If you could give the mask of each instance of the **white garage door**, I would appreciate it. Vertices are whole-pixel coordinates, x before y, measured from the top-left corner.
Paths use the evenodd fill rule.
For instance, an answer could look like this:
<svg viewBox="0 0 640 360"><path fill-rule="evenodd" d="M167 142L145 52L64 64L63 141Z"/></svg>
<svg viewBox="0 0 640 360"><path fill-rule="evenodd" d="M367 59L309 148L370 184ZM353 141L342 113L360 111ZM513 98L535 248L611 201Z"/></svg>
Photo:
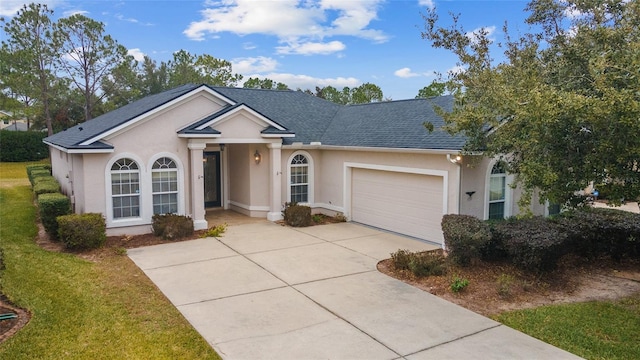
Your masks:
<svg viewBox="0 0 640 360"><path fill-rule="evenodd" d="M353 168L352 172L351 205L351 217L353 221L439 243L443 242L440 223L443 213L443 177L400 172Z"/></svg>

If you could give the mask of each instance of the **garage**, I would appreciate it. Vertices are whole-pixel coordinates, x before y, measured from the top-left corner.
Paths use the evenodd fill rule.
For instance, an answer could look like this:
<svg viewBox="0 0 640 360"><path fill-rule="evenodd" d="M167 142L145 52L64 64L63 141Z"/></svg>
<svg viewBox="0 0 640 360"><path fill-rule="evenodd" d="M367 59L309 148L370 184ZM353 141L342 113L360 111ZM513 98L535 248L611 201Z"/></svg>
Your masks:
<svg viewBox="0 0 640 360"><path fill-rule="evenodd" d="M351 220L356 222L442 244L443 240L440 223L443 213L444 176L424 174L417 171L394 171L364 168L351 168Z"/></svg>

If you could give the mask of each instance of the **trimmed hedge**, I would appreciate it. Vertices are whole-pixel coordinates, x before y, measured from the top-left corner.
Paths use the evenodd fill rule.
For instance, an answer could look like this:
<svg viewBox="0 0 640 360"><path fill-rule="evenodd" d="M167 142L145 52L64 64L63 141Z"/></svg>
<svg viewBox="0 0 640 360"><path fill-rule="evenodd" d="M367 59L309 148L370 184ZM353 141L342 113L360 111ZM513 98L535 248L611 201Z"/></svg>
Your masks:
<svg viewBox="0 0 640 360"><path fill-rule="evenodd" d="M34 186L37 180L38 179L44 177L48 177L52 176L50 171L44 168L38 168L40 169L35 169L31 171L28 175L29 180L32 186Z"/></svg>
<svg viewBox="0 0 640 360"><path fill-rule="evenodd" d="M193 221L190 217L176 214L157 214L152 217L152 228L155 236L159 236L166 240L172 240L182 238L188 236L193 235L194 231L194 226Z"/></svg>
<svg viewBox="0 0 640 360"><path fill-rule="evenodd" d="M48 135L44 132L32 131L16 131L0 130L0 161L5 162L15 162L36 161L49 157L49 150L47 145L41 141Z"/></svg>
<svg viewBox="0 0 640 360"><path fill-rule="evenodd" d="M34 192L36 196L46 193L51 193L60 192L60 185L56 179L53 176L50 175L46 176L42 176L34 178L33 192Z"/></svg>
<svg viewBox="0 0 640 360"><path fill-rule="evenodd" d="M60 193L45 193L38 196L37 199L39 207L39 212L42 223L45 229L52 239L57 239L58 231L58 224L56 220L57 216L68 215L71 211L71 206L70 199L66 196Z"/></svg>
<svg viewBox="0 0 640 360"><path fill-rule="evenodd" d="M441 224L445 242L449 255L454 262L462 266L466 266L474 259L480 258L482 250L491 239L490 227L484 222L475 217L467 215L452 215L443 216Z"/></svg>
<svg viewBox="0 0 640 360"><path fill-rule="evenodd" d="M58 229L58 239L64 243L65 247L72 249L92 249L102 247L106 241L106 225L104 217L99 213L86 213L84 214L75 214L65 215L57 217Z"/></svg>
<svg viewBox="0 0 640 360"><path fill-rule="evenodd" d="M617 260L625 256L633 258L640 258L640 214L605 208L586 208L581 210L569 211L561 214L556 220L566 231L572 246L577 254L592 258L602 255L608 255Z"/></svg>
<svg viewBox="0 0 640 360"><path fill-rule="evenodd" d="M507 221L496 225L494 231L498 233L497 238L501 239L502 245L506 251L507 255L514 265L524 270L536 273L540 273L555 269L558 260L570 250L567 233L563 232L560 226L549 220L541 217L531 218Z"/></svg>
<svg viewBox="0 0 640 360"><path fill-rule="evenodd" d="M285 223L293 227L306 227L311 225L312 221L311 208L307 206L299 205L295 203L286 203L285 208L283 212L284 218Z"/></svg>

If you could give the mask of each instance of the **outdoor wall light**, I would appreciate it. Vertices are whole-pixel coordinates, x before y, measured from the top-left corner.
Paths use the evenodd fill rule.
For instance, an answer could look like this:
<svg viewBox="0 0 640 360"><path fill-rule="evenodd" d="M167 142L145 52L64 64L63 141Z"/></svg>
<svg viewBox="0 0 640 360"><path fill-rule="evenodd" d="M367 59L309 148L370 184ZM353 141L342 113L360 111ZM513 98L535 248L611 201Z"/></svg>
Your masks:
<svg viewBox="0 0 640 360"><path fill-rule="evenodd" d="M261 155L258 151L257 149L254 154L254 159L256 164L259 164L261 161Z"/></svg>
<svg viewBox="0 0 640 360"><path fill-rule="evenodd" d="M462 161L462 156L460 155L452 156L451 154L447 154L447 160L454 164L460 165Z"/></svg>
<svg viewBox="0 0 640 360"><path fill-rule="evenodd" d="M475 194L475 191L468 191L465 193L469 196L469 200L471 200L473 195Z"/></svg>

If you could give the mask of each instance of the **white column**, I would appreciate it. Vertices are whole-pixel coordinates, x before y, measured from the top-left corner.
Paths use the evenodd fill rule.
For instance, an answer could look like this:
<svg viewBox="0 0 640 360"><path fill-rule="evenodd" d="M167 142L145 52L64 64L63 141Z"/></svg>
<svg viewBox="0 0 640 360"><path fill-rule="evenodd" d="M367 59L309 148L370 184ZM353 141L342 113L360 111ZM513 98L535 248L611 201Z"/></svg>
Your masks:
<svg viewBox="0 0 640 360"><path fill-rule="evenodd" d="M195 230L207 229L208 225L205 218L204 197L204 184L203 161L203 151L207 144L189 140L188 147L190 151L191 201L191 216L193 220Z"/></svg>
<svg viewBox="0 0 640 360"><path fill-rule="evenodd" d="M282 143L271 143L266 145L268 146L270 152L269 156L270 162L270 210L267 215L267 219L271 221L281 220L282 216L281 209L283 204L282 203L281 193L282 179L281 152Z"/></svg>

